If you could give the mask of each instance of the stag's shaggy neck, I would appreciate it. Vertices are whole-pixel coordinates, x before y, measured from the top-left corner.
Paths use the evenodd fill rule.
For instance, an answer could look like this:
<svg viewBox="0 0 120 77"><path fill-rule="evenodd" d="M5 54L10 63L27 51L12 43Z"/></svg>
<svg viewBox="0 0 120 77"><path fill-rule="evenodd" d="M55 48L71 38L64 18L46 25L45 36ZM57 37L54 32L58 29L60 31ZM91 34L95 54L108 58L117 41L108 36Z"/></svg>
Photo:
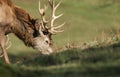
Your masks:
<svg viewBox="0 0 120 77"><path fill-rule="evenodd" d="M30 21L34 19L31 17L30 16L28 13L20 8L16 7L14 7L14 9L16 16L16 20L14 21L16 21L14 25L15 26L11 26L13 27L11 28L13 33L20 39L26 44L24 45L30 46L34 46L33 41L34 43L33 35L32 34L32 30L34 29L32 29L34 25L32 25L34 24Z"/></svg>
<svg viewBox="0 0 120 77"><path fill-rule="evenodd" d="M12 30L15 35L21 40L25 43L25 45L29 46L33 46L33 42L32 44L33 40L33 36L32 38L31 35L24 29L23 29L22 25L21 25L17 27L13 27Z"/></svg>

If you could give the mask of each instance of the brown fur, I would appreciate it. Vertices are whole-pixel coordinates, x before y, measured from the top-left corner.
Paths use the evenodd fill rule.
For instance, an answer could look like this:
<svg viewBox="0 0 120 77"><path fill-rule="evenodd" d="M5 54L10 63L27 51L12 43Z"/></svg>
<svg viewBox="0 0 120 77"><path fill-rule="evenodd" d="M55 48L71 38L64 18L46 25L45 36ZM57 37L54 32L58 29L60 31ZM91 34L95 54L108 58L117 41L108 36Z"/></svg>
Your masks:
<svg viewBox="0 0 120 77"><path fill-rule="evenodd" d="M5 0L5 4L9 4L8 5L13 11L15 15L14 24L12 25L9 24L10 28L9 31L10 29L12 33L13 33L19 38L28 46L32 46L33 45L32 42L33 41L31 36L33 32L37 31L36 32L38 31L34 29L36 29L36 24L39 24L35 21L37 20L33 18L28 14L30 13L28 13L24 10L12 4L13 3L9 0ZM8 31L7 29L6 31Z"/></svg>
<svg viewBox="0 0 120 77"><path fill-rule="evenodd" d="M24 43L28 46L32 46L33 45L32 42L33 40L31 39L35 36L31 34L35 33L34 32L36 33L37 32L36 28L36 24L38 24L38 22L34 19L25 11L20 8L16 7L14 7L14 12L15 10L16 17L18 21L16 22L20 23L16 26L12 27L13 34L14 33L16 33L14 34L20 38L20 39L24 41Z"/></svg>
<svg viewBox="0 0 120 77"><path fill-rule="evenodd" d="M36 20L37 19L31 18L33 17L28 14L30 13L28 13L24 10L14 5L11 1L12 0L0 0L0 13L1 11L0 16L1 16L0 19L0 45L1 45L4 56L6 63L10 63L10 62L5 49L5 43L2 41L6 41L4 40L4 36L8 34L9 33L13 33L20 39L26 44L24 45L31 46L33 47L34 45L34 40L33 38L38 36L39 35L39 31L38 30L40 29L38 29L40 25L39 24Z"/></svg>
<svg viewBox="0 0 120 77"><path fill-rule="evenodd" d="M13 4L11 0L0 0L0 3L3 4L4 3L10 6L14 5Z"/></svg>

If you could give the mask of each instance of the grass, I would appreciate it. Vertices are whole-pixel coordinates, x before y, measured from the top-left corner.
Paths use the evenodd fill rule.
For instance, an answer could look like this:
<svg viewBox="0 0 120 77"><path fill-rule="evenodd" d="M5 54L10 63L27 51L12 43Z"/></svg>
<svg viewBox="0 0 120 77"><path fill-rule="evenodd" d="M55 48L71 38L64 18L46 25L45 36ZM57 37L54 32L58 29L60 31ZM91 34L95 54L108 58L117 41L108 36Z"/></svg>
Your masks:
<svg viewBox="0 0 120 77"><path fill-rule="evenodd" d="M120 44L118 43L110 46L106 46L98 48L96 48L92 47L84 50L78 49L72 49L66 50L60 53L55 54L46 56L42 55L35 55L29 56L23 55L19 58L16 56L12 55L10 56L11 60L16 61L14 62L20 61L22 61L21 62L10 65L6 65L0 62L0 72L1 77L27 77L25 76L34 77L54 77L52 76L59 77L79 77L97 77L95 76L102 77L119 77L120 75L119 73L120 69L120 65L119 67L120 61L120 51L119 53L120 48Z"/></svg>
<svg viewBox="0 0 120 77"><path fill-rule="evenodd" d="M112 29L119 29L120 21L119 23L120 18L119 17L120 13L119 4L118 2L113 3L111 2L115 0L105 0L107 1L101 0L62 0L62 3L58 11L58 13L64 13L63 17L57 21L57 23L61 23L65 21L66 23L64 27L65 32L54 36L53 37L55 44L53 44L58 46L56 47L64 47L68 44L71 43L76 44L79 46L77 48L71 47L68 49L62 50L61 52L50 55L41 55L36 51L31 48L27 48L23 43L12 34L10 36L12 42L12 46L8 51L10 59L12 63L11 65L6 65L4 62L3 58L0 59L0 77L119 77L120 75L120 45L119 33L114 35L114 31L111 32ZM41 19L39 18L38 7L38 0L13 0L17 5L23 8L29 12L30 14L36 18ZM103 31L107 32L111 35L110 37L106 36L108 34L102 34ZM102 40L93 41L95 37L99 37L97 38ZM112 41L108 42L108 38L112 38ZM47 0L42 0L43 3L47 2L45 1ZM105 40L102 39L105 37Z"/></svg>

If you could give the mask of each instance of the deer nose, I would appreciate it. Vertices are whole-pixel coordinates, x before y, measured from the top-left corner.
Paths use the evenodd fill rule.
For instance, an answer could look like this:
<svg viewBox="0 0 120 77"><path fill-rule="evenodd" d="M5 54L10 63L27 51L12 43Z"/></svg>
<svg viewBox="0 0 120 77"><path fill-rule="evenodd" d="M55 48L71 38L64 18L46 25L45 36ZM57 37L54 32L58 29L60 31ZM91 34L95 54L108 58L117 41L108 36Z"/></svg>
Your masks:
<svg viewBox="0 0 120 77"><path fill-rule="evenodd" d="M52 48L50 48L46 51L48 52L44 52L41 54L48 55L49 55L53 53L53 52Z"/></svg>
<svg viewBox="0 0 120 77"><path fill-rule="evenodd" d="M49 54L53 53L53 49L51 48L48 49Z"/></svg>

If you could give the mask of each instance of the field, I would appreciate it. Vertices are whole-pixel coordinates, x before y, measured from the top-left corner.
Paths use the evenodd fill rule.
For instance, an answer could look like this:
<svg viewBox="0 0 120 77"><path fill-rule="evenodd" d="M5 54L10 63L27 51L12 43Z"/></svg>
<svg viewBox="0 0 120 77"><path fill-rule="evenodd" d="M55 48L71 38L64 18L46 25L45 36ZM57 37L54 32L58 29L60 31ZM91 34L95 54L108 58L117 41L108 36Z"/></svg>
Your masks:
<svg viewBox="0 0 120 77"><path fill-rule="evenodd" d="M61 52L47 56L41 55L36 51L31 48L26 47L23 43L12 34L10 34L10 37L12 44L11 48L8 51L10 58L13 64L11 65L6 65L1 57L0 62L0 77L119 77L120 75L120 51L120 34L119 36L120 30L119 32L120 26L119 28L120 22L120 1L118 0L62 0L61 6L59 8L58 13L64 13L63 17L60 18L57 22L57 24L63 23L65 21L66 23L64 27L63 26L64 32L53 36L54 42L55 47L59 49L57 50ZM38 0L13 0L14 3L22 8L23 8L29 12L32 16L40 20L40 16L38 12ZM117 37L112 42L111 44L105 42L108 40L100 41L106 38L107 38L106 34L107 35L111 37ZM99 40L101 45L97 44L90 46L92 41L92 45L96 37L98 41ZM44 3L48 0L41 0L42 3ZM84 43L83 47L79 46ZM70 46L69 48L68 44L72 45L72 47ZM57 3L60 0L56 0ZM84 47L86 48L82 49L80 49ZM86 45L87 43L87 47L85 47Z"/></svg>

